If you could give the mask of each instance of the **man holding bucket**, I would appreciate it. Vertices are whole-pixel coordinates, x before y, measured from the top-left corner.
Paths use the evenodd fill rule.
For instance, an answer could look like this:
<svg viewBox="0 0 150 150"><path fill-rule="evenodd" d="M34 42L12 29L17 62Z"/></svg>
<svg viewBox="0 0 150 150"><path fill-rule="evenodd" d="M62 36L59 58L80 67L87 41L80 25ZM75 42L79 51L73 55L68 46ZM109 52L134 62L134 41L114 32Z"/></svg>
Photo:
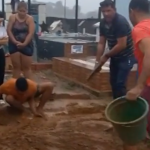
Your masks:
<svg viewBox="0 0 150 150"><path fill-rule="evenodd" d="M133 40L135 48L135 55L138 62L138 71L139 75L138 78L137 85L126 94L126 98L129 100L135 100L140 96L147 100L147 101L150 105L150 59L150 19L149 12L150 14L149 5L149 1L147 0L131 0L130 4L129 5L129 13L130 19L134 27L132 33ZM150 135L150 111L148 114L148 125L147 130ZM127 150L130 150L130 148L127 148ZM135 150L136 150L135 146L134 149Z"/></svg>

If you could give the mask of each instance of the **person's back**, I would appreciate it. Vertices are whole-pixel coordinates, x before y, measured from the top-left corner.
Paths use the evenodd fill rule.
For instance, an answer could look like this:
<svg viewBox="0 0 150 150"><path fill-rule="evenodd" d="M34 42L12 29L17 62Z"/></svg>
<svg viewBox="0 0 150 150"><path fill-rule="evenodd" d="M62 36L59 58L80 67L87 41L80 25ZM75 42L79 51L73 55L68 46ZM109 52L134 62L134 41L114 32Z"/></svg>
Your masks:
<svg viewBox="0 0 150 150"><path fill-rule="evenodd" d="M144 20L137 24L134 28L132 32L133 42L134 40L135 51L134 51L136 58L138 62L138 70L139 74L140 74L142 70L143 62L144 55L140 49L139 50L138 42L142 39L148 37L150 37L150 19L145 19L147 20ZM148 84L150 87L150 76L147 80L146 84L147 82L147 86Z"/></svg>
<svg viewBox="0 0 150 150"><path fill-rule="evenodd" d="M27 89L24 91L20 91L16 88L17 80L18 79L13 78L11 79L10 79L0 86L0 93L7 95L11 95L18 101L22 103L24 102L30 97L34 96L37 90L37 84L31 80L27 79L26 79L28 86L27 84Z"/></svg>

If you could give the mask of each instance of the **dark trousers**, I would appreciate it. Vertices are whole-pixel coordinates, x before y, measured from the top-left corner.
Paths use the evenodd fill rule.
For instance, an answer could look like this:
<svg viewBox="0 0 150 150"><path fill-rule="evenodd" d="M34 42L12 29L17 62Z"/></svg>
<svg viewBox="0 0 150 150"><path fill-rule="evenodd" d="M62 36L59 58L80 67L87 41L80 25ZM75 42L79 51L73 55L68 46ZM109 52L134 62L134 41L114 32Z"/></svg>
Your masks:
<svg viewBox="0 0 150 150"><path fill-rule="evenodd" d="M149 86L145 86L145 89L144 87L142 94L141 92L141 97L145 99L145 101L146 99L149 105L149 110L147 118L148 116L148 123L147 130L150 135L150 87Z"/></svg>
<svg viewBox="0 0 150 150"><path fill-rule="evenodd" d="M122 96L126 95L126 85L129 73L133 66L135 62L134 59L135 61L134 57L130 57L126 58L116 59L112 58L110 62L110 82L112 90L113 96L114 100L115 99Z"/></svg>
<svg viewBox="0 0 150 150"><path fill-rule="evenodd" d="M0 85L2 85L4 81L5 69L5 54L3 49L1 47L0 49ZM0 95L0 100L3 99L2 95Z"/></svg>

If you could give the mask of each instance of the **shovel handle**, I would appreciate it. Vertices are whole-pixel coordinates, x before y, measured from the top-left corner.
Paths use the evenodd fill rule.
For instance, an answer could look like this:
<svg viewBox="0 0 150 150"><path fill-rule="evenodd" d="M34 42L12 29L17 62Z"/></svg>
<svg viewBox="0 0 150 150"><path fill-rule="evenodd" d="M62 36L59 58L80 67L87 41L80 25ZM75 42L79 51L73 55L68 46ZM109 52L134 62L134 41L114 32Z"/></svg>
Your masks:
<svg viewBox="0 0 150 150"><path fill-rule="evenodd" d="M89 75L87 78L87 81L89 81L95 74L96 73L100 70L102 65L100 64L99 63Z"/></svg>

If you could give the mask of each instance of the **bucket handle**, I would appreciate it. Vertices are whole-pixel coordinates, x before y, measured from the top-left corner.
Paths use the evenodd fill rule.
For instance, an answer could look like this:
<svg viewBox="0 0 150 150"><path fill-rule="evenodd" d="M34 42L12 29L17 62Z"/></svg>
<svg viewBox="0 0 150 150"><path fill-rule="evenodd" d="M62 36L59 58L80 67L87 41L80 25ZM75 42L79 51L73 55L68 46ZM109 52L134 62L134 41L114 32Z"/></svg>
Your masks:
<svg viewBox="0 0 150 150"><path fill-rule="evenodd" d="M123 127L127 127L128 128L133 127L133 125L132 125L126 124L128 125L122 125ZM135 124L134 127L139 125L137 124L136 126Z"/></svg>
<svg viewBox="0 0 150 150"><path fill-rule="evenodd" d="M130 125L123 125L121 125L128 128L133 126Z"/></svg>

